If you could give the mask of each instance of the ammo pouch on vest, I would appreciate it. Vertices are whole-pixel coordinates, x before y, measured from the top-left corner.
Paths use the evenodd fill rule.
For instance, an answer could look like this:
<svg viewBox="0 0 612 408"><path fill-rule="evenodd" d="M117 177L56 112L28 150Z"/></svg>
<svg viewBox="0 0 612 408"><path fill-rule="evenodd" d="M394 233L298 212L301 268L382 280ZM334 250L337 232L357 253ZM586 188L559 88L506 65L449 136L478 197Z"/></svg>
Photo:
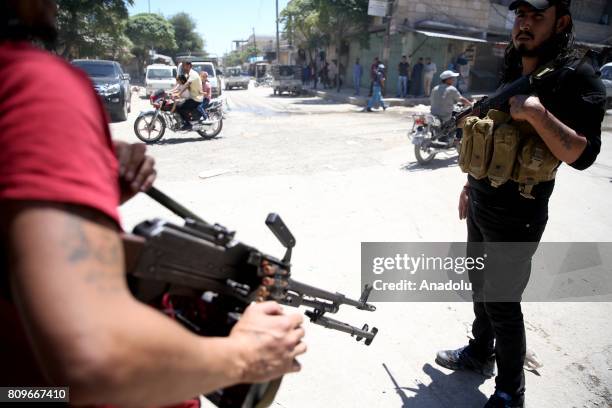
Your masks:
<svg viewBox="0 0 612 408"><path fill-rule="evenodd" d="M481 119L477 117L468 117L465 122L459 160L459 165L462 170L478 180L488 177L492 187L498 187L510 180L517 182L521 196L533 199L532 190L534 186L541 182L553 180L560 162L550 151L528 122L511 122L511 116L501 111L490 110L486 118Z"/></svg>

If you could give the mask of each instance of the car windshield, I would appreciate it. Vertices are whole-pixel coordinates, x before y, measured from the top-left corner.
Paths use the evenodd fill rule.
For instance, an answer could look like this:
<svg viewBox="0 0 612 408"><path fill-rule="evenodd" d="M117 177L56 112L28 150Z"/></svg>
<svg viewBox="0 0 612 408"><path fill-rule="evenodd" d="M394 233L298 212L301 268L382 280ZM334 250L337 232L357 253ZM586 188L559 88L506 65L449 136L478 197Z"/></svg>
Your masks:
<svg viewBox="0 0 612 408"><path fill-rule="evenodd" d="M608 67L606 67L601 70L601 78L604 79L608 80L612 80L612 66Z"/></svg>
<svg viewBox="0 0 612 408"><path fill-rule="evenodd" d="M168 79L173 79L173 74L171 69L163 68L157 68L153 69L148 69L147 72L147 79L157 80Z"/></svg>
<svg viewBox="0 0 612 408"><path fill-rule="evenodd" d="M230 69L228 70L229 76L241 76L241 70L239 69Z"/></svg>
<svg viewBox="0 0 612 408"><path fill-rule="evenodd" d="M208 64L198 65L197 66L194 62L193 67L193 69L199 73L203 70L207 72L209 76L210 77L208 78L216 76L214 74L213 66Z"/></svg>
<svg viewBox="0 0 612 408"><path fill-rule="evenodd" d="M292 76L294 75L294 71L293 66L280 66L279 69L280 76L286 77L287 76Z"/></svg>
<svg viewBox="0 0 612 408"><path fill-rule="evenodd" d="M91 77L115 77L115 70L113 64L100 63L86 62L75 62L74 65L82 69Z"/></svg>

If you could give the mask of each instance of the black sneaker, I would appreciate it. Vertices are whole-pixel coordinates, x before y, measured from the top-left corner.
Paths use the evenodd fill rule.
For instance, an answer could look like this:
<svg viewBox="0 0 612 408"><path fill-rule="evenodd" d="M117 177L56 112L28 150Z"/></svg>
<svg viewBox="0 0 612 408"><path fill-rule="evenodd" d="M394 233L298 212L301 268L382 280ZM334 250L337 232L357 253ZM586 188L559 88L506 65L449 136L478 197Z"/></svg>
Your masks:
<svg viewBox="0 0 612 408"><path fill-rule="evenodd" d="M178 130L183 131L187 131L192 130L192 125L188 123L185 124Z"/></svg>
<svg viewBox="0 0 612 408"><path fill-rule="evenodd" d="M489 357L485 362L483 362L471 356L467 350L467 346L466 346L456 350L446 350L438 352L436 357L435 362L441 366L453 370L467 370L476 372L488 378L495 376L495 360L494 356Z"/></svg>
<svg viewBox="0 0 612 408"><path fill-rule="evenodd" d="M496 391L490 398L483 408L525 408L524 400L524 396L513 397L506 393L500 391Z"/></svg>

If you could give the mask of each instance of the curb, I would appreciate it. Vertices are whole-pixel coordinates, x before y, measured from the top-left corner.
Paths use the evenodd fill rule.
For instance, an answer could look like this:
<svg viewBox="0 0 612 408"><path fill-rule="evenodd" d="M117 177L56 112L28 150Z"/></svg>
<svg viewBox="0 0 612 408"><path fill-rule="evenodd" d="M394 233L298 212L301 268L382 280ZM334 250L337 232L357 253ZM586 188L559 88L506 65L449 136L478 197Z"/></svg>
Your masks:
<svg viewBox="0 0 612 408"><path fill-rule="evenodd" d="M353 105L362 106L362 107L366 105L369 98L365 96L348 96L344 94L339 94L322 90L304 89L303 92L309 95L321 97L321 98L338 102L348 103ZM384 98L385 104L389 106L399 106L412 107L420 104L427 105L429 104L429 98L409 98L405 99L395 98Z"/></svg>

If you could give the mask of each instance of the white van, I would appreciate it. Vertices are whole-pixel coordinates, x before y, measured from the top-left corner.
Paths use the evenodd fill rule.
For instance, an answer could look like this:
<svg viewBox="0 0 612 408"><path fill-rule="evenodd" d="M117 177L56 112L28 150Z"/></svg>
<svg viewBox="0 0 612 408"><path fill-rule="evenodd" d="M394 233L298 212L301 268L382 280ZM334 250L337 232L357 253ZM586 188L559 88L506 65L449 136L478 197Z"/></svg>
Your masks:
<svg viewBox="0 0 612 408"><path fill-rule="evenodd" d="M161 89L166 90L173 88L176 84L177 68L174 66L159 64L148 65L146 69L145 84L147 97L154 93L156 91Z"/></svg>

